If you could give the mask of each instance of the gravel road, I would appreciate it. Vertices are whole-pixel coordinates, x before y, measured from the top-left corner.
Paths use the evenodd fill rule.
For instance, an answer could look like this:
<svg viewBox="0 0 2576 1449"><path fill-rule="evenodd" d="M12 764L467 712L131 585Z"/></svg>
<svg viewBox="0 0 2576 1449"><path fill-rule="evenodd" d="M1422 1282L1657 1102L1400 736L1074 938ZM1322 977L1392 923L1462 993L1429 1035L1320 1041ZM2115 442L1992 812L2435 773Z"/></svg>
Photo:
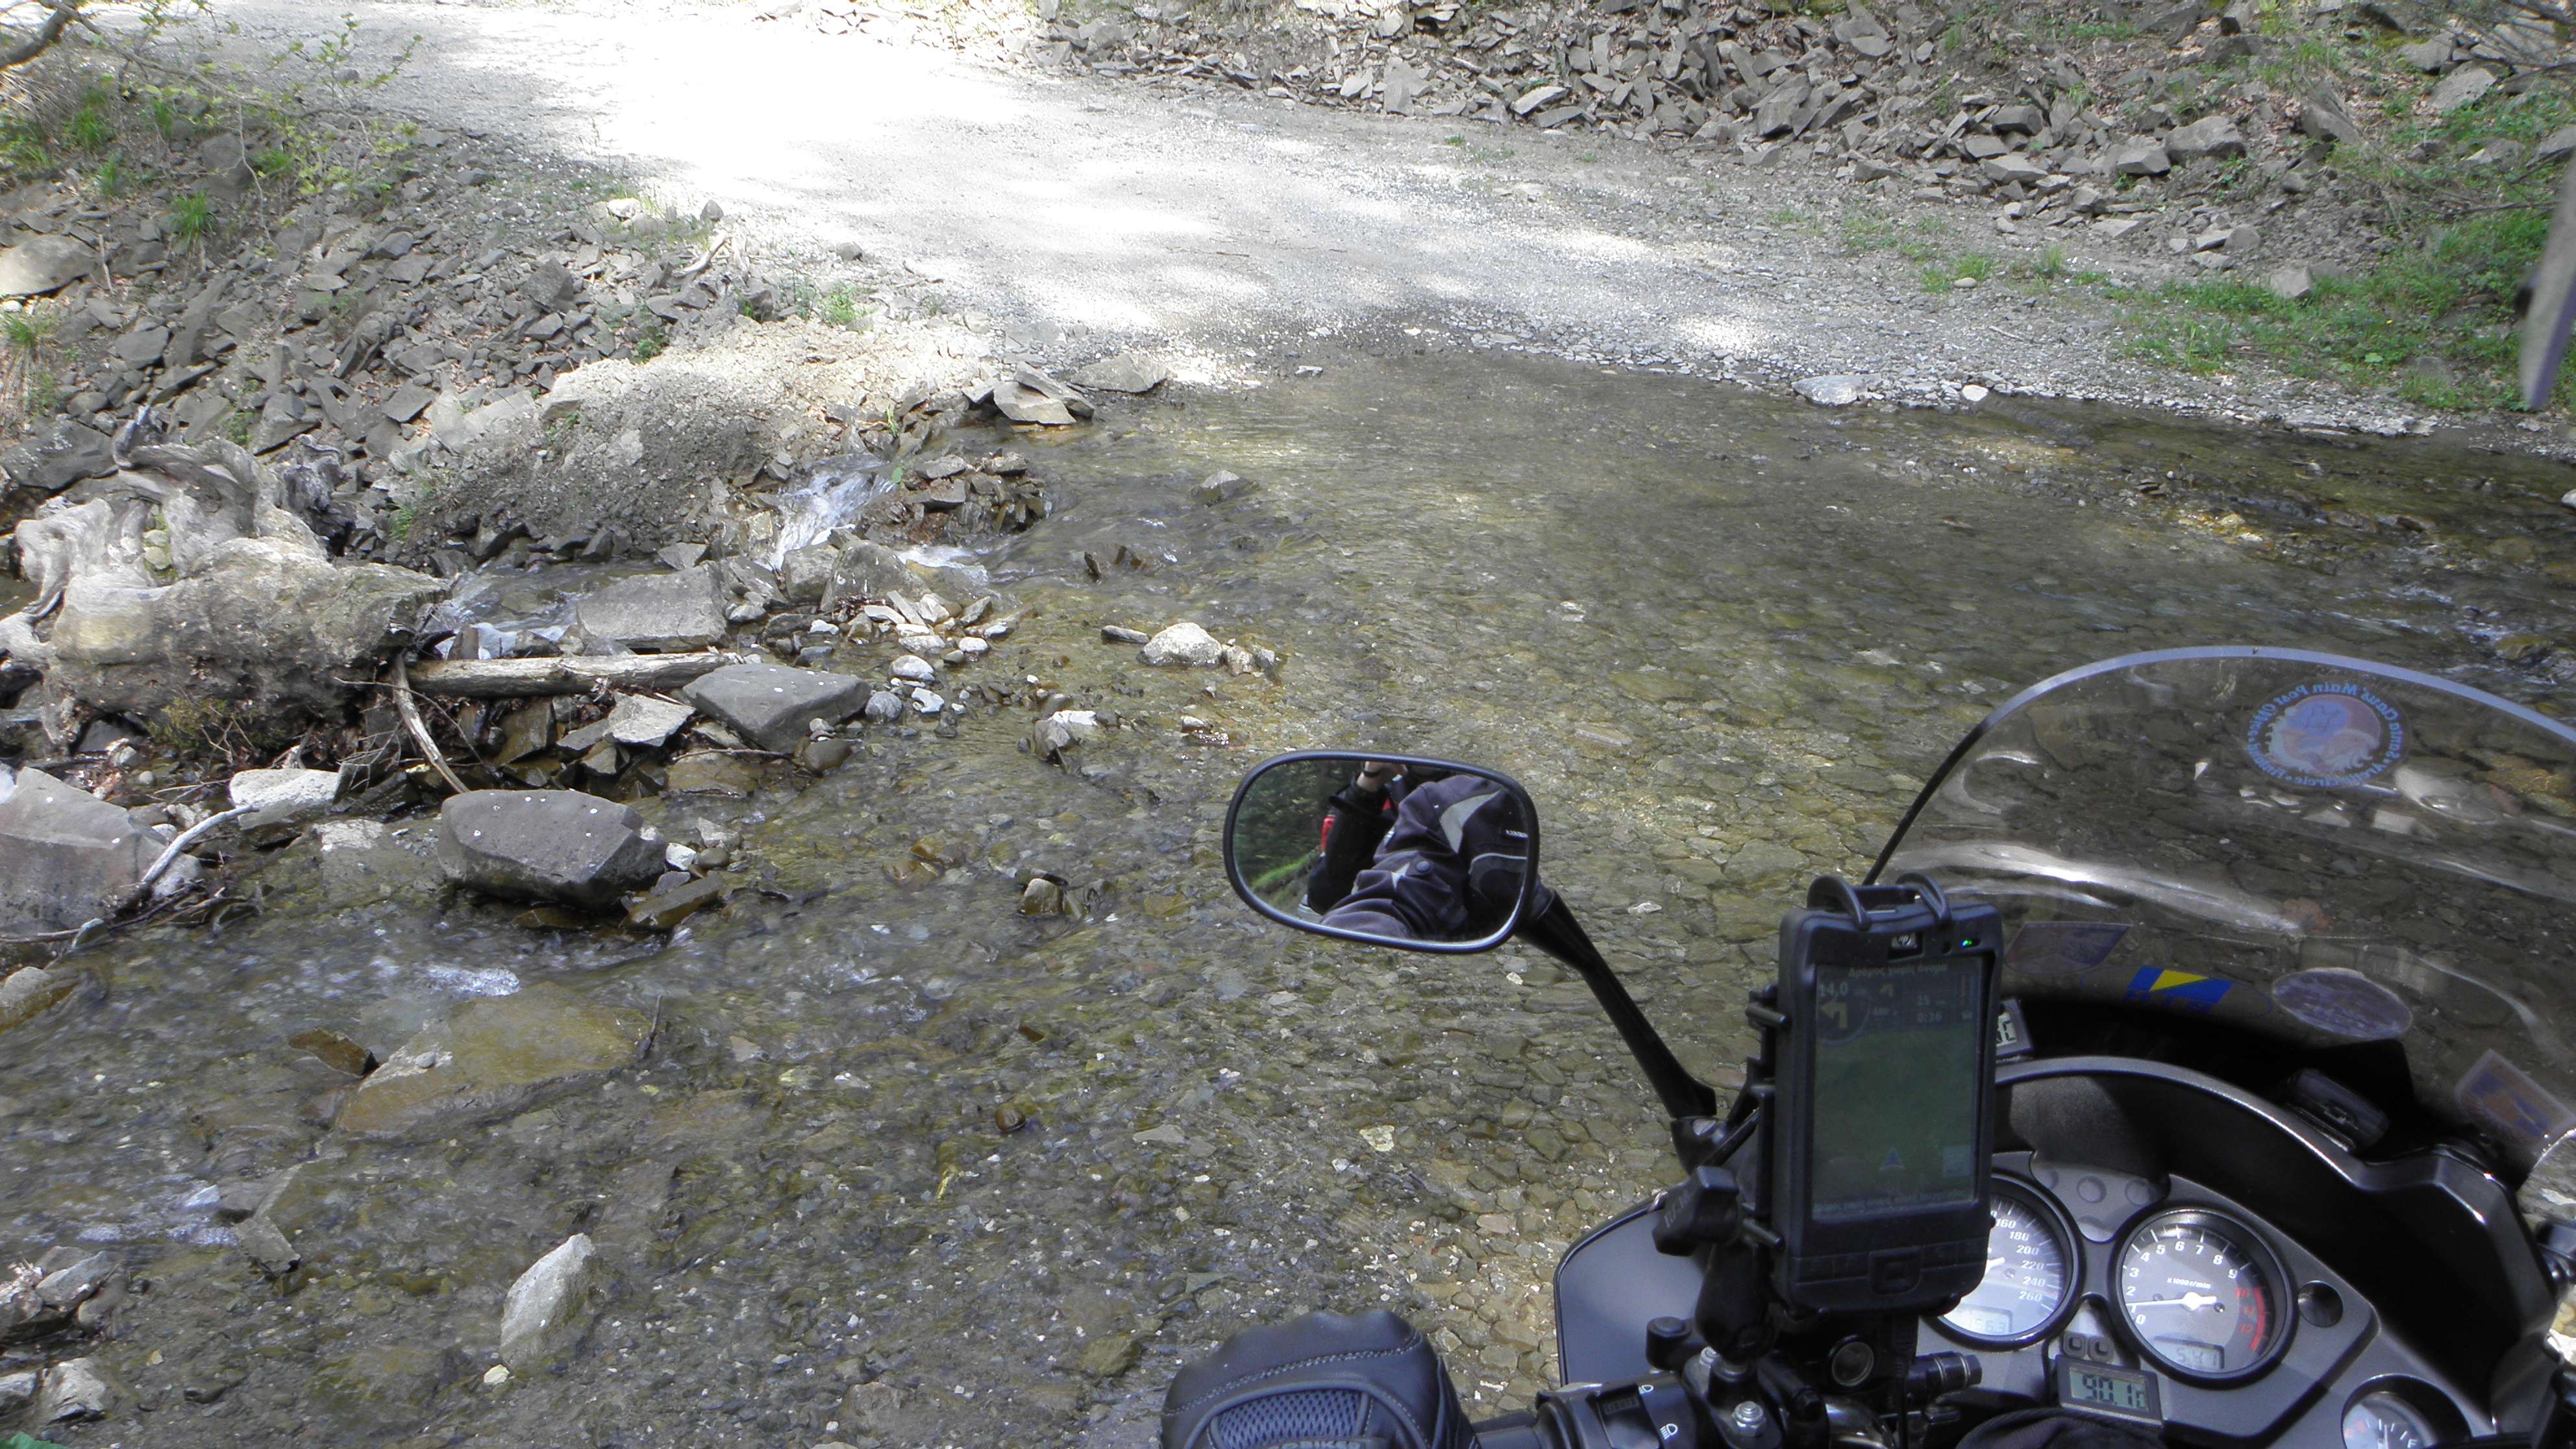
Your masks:
<svg viewBox="0 0 2576 1449"><path fill-rule="evenodd" d="M2182 376L2121 358L2111 306L2079 288L2034 295L2006 285L1931 296L1894 252L1850 253L1837 221L1858 194L1789 159L1774 170L1590 135L1326 111L1230 88L1194 90L976 64L948 52L759 21L751 8L565 0L507 5L218 0L213 9L259 46L319 34L344 7L362 22L358 63L383 59L409 33L425 42L378 102L431 123L483 130L540 153L611 165L674 200L719 199L745 237L824 276L849 247L943 285L955 308L992 319L1001 343L1067 359L1146 341L1225 367L1272 366L1304 336L1398 333L1779 384L1811 373L1862 374L1879 396L1939 401L1965 385L2385 431L2425 428L2404 404L2279 379ZM1897 202L1899 224L2006 257L2073 233L2001 237L1983 206ZM2077 238L2070 260L2126 279L2156 275L2171 261Z"/></svg>

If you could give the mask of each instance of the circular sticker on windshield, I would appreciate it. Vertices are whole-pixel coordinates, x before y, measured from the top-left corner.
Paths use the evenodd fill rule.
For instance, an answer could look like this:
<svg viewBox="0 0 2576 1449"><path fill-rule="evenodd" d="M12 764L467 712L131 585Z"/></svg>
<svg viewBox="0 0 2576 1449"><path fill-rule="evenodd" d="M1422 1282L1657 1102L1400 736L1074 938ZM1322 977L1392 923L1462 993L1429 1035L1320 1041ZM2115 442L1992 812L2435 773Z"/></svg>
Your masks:
<svg viewBox="0 0 2576 1449"><path fill-rule="evenodd" d="M2256 712L2247 728L2246 747L2253 761L2268 774L2297 785L2324 788L2358 785L2394 766L2403 753L2404 726L2397 709L2366 688L2353 684L2321 682L2299 686L2272 699Z"/></svg>
<svg viewBox="0 0 2576 1449"><path fill-rule="evenodd" d="M2293 1017L2331 1034L2353 1040L2383 1040L2403 1037L2412 1025L2412 1012L2397 994L2357 972L2340 968L2317 968L2289 975L2274 983L2271 995Z"/></svg>

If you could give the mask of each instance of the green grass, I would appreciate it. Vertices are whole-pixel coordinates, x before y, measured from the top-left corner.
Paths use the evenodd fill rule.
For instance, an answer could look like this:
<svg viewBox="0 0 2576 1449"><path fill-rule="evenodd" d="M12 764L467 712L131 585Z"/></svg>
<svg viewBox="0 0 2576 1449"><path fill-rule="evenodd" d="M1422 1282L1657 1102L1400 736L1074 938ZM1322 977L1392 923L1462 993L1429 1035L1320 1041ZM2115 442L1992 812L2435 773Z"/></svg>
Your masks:
<svg viewBox="0 0 2576 1449"><path fill-rule="evenodd" d="M113 98L104 87L94 85L85 90L72 116L65 127L65 139L82 151L95 154L115 143L117 131L108 111Z"/></svg>
<svg viewBox="0 0 2576 1449"><path fill-rule="evenodd" d="M22 311L0 317L0 346L21 359L31 359L51 340L53 332L53 318L32 312Z"/></svg>
<svg viewBox="0 0 2576 1449"><path fill-rule="evenodd" d="M1962 280L1982 285L1996 273L1999 264L1993 256L1979 252L1967 252L1924 262L1918 269L1917 277L1926 292L1947 292L1956 288Z"/></svg>
<svg viewBox="0 0 2576 1449"><path fill-rule="evenodd" d="M817 317L827 324L849 330L859 330L867 319L868 311L859 306L857 294L846 284L836 285L822 296L817 305Z"/></svg>
<svg viewBox="0 0 2576 1449"><path fill-rule="evenodd" d="M2290 302L2258 284L2229 279L2180 282L2125 292L2130 355L2201 373L2225 372L2256 359L2290 373L2363 389L2390 387L2417 404L2446 410L2512 406L2517 335L2510 330L2512 292L2546 236L2546 213L2520 211L2474 215L2437 231L2415 251L2392 258L2365 276L2319 279L2310 298ZM2457 384L2408 372L2420 358L2434 358L2458 373ZM2576 406L2576 378L2562 379L2557 401Z"/></svg>
<svg viewBox="0 0 2576 1449"><path fill-rule="evenodd" d="M212 228L211 203L202 193L190 193L173 199L167 229L173 239L182 244L192 243L205 236Z"/></svg>
<svg viewBox="0 0 2576 1449"><path fill-rule="evenodd" d="M95 174L95 183L102 195L111 198L120 198L133 188L137 179L129 170L122 156L112 156L100 164Z"/></svg>
<svg viewBox="0 0 2576 1449"><path fill-rule="evenodd" d="M2562 87L2536 89L2519 98L2493 96L2444 118L2420 113L2415 103L2430 87L2428 78L2376 72L2402 116L2367 148L2337 148L2336 167L2384 199L2391 212L2385 231L2411 243L2365 275L2319 279L2310 297L2292 303L2244 279L2216 278L2113 293L2126 303L2130 355L2203 374L2233 370L2252 362L2357 389L2391 389L2418 406L2451 411L2515 406L2516 348L2511 296L2545 242L2557 167L2466 168L2460 160L2487 140L2535 141L2576 120L2576 97ZM2436 360L2458 380L2409 369L2423 359ZM2556 401L2576 406L2576 383L2563 379Z"/></svg>
<svg viewBox="0 0 2576 1449"><path fill-rule="evenodd" d="M663 353L668 347L668 335L657 319L644 327L639 334L632 353L632 360L638 364L649 363Z"/></svg>

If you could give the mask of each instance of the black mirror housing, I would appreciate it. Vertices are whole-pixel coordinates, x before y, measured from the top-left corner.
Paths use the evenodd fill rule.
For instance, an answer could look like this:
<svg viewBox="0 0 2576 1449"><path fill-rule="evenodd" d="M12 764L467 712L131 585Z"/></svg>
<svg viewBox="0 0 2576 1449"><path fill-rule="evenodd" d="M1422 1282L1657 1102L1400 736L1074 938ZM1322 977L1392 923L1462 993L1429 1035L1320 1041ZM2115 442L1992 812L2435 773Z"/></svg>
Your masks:
<svg viewBox="0 0 2576 1449"><path fill-rule="evenodd" d="M1487 767L1405 755L1306 751L1276 757L1251 770L1235 793L1227 818L1224 859L1234 889L1258 914L1301 931L1398 949L1460 955L1491 950L1512 937L1538 900L1538 822L1534 802L1519 783Z"/></svg>

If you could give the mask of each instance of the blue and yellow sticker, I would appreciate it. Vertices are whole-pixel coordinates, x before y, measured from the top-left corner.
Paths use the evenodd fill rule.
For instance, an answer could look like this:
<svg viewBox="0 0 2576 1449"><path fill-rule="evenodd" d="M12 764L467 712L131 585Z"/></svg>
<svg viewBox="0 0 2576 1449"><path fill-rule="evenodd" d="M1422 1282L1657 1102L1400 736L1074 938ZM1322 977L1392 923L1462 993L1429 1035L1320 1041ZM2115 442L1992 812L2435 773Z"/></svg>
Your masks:
<svg viewBox="0 0 2576 1449"><path fill-rule="evenodd" d="M2145 1004L2198 1014L2209 1014L2228 998L2236 984L2226 979L2194 973L2147 966L2133 973L2123 999L2134 1004Z"/></svg>

